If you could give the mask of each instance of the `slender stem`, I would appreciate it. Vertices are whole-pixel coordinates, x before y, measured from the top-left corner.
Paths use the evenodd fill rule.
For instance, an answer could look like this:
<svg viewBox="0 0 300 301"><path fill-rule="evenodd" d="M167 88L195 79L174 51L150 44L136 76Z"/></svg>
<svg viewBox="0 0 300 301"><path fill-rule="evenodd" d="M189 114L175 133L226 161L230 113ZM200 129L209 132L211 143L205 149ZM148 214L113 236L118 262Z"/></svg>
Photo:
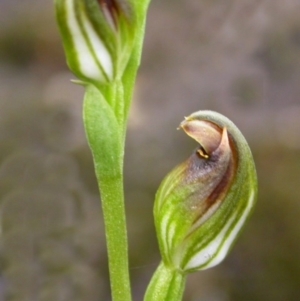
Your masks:
<svg viewBox="0 0 300 301"><path fill-rule="evenodd" d="M100 186L102 204L105 227L107 246L109 263L110 281L112 296L114 301L127 301L131 300L128 266L127 234L126 229L126 225L124 205L123 184L123 178L121 174L119 178L102 178L98 180L99 188Z"/></svg>
<svg viewBox="0 0 300 301"><path fill-rule="evenodd" d="M96 174L101 195L107 245L109 263L110 281L112 297L113 301L131 301L130 281L128 265L128 246L124 203L123 180L123 167L124 149L122 131L112 109L98 89L91 85L86 88L86 94L84 104L84 123L87 137L93 156Z"/></svg>
<svg viewBox="0 0 300 301"><path fill-rule="evenodd" d="M162 262L161 262L152 278L145 295L144 301L181 301L185 286L186 279L186 275L176 270L172 269L168 267Z"/></svg>

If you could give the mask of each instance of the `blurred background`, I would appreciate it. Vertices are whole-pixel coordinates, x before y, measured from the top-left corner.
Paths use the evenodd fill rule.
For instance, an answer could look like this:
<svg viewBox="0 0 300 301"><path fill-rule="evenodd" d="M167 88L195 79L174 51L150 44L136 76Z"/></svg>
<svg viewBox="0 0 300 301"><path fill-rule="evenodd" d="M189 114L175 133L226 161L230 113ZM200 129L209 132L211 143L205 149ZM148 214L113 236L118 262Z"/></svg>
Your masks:
<svg viewBox="0 0 300 301"><path fill-rule="evenodd" d="M134 300L141 300L147 284L160 259L154 231L152 212L154 194L164 175L187 157L197 145L182 132L175 130L183 117L200 109L216 110L232 119L249 141L256 162L259 181L259 197L257 207L249 223L232 252L222 264L215 268L189 276L184 301L298 301L300 294L300 61L300 1L296 0L153 0L150 7L142 63L139 74L128 129L125 170L126 180L126 204L130 244L130 264ZM0 254L0 301L105 301L110 299L105 243L99 196L90 153L84 134L81 117L83 89L69 82L74 77L67 69L58 31L56 26L52 1L26 0L0 0L0 203L1 225Z"/></svg>

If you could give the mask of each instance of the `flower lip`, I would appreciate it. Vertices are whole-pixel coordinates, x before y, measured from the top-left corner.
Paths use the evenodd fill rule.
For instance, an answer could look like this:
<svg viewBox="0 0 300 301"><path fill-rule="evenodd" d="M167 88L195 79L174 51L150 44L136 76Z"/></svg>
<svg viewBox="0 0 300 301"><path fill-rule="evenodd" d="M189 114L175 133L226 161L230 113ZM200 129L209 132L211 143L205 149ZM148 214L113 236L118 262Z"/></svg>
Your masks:
<svg viewBox="0 0 300 301"><path fill-rule="evenodd" d="M200 144L200 148L199 148L198 152L201 157L208 159L211 155L219 146L222 140L222 136L223 130L211 122L208 121L198 120L187 117L184 121L181 122L180 126L185 132L188 135Z"/></svg>

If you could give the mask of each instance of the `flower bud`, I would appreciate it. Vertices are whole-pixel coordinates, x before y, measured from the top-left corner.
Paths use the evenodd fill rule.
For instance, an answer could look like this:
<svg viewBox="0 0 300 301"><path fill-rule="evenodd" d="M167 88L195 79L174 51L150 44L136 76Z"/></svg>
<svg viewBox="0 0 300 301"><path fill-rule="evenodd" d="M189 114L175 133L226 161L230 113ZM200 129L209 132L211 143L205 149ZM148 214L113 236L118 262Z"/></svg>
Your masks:
<svg viewBox="0 0 300 301"><path fill-rule="evenodd" d="M157 193L154 208L154 217L161 253L165 264L181 271L190 271L206 269L215 266L224 259L252 210L255 203L257 191L257 181L255 168L250 149L244 137L234 124L228 119L220 114L209 111L199 111L186 118L179 126L189 135L200 144L188 159L169 173L163 181Z"/></svg>
<svg viewBox="0 0 300 301"><path fill-rule="evenodd" d="M80 79L98 83L106 83L121 77L130 57L135 35L134 17L130 2L123 0L56 0L56 8L57 18L61 33L69 67Z"/></svg>

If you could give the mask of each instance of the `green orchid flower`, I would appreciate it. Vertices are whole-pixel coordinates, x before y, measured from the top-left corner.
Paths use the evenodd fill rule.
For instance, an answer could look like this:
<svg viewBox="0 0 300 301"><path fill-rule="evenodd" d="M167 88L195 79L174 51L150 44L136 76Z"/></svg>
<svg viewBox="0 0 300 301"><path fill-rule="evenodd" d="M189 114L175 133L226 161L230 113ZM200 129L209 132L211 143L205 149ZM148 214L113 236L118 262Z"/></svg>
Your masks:
<svg viewBox="0 0 300 301"><path fill-rule="evenodd" d="M244 137L235 125L227 118L220 114L210 111L199 111L188 116L180 125L187 135L194 139L199 145L189 158L169 173L163 181L156 195L154 210L155 225L163 262L160 266L148 290L149 298L144 300L153 300L151 296L155 294L158 279L165 277L172 282L165 281L165 288L159 288L161 298L155 300L180 300L182 291L179 287L184 284L185 275L191 272L210 268L218 264L225 258L250 215L256 202L257 188L257 179L254 163L250 149ZM166 293L171 291L169 285L172 285L172 291L178 291L177 296L173 299Z"/></svg>

